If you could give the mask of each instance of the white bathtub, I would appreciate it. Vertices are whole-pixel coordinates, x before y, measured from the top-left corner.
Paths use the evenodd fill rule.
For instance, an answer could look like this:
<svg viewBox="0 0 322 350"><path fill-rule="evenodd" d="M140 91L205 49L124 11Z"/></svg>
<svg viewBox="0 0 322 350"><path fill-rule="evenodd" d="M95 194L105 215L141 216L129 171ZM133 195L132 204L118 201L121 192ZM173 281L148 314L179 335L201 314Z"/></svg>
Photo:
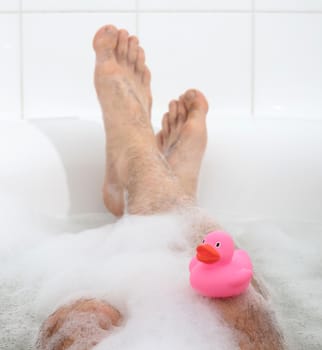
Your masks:
<svg viewBox="0 0 322 350"><path fill-rule="evenodd" d="M203 166L200 184L200 205L210 210L216 217L232 219L261 219L320 220L322 213L322 125L317 122L288 122L274 121L252 122L215 122L209 123L209 138L208 147ZM1 191L9 191L27 200L36 207L54 214L104 212L101 200L100 192L104 169L104 136L101 124L93 122L74 119L55 119L29 122L2 122L0 129L1 156L0 161ZM48 192L42 190L45 186Z"/></svg>
<svg viewBox="0 0 322 350"><path fill-rule="evenodd" d="M251 253L258 271L265 277L273 296L273 302L286 333L291 349L322 349L322 336L320 331L322 313L319 301L322 288L321 274L322 262L320 251L322 247L322 130L320 123L308 122L291 123L278 121L248 122L211 122L209 128L209 145L201 174L199 202L211 215L224 224ZM0 189L4 228L1 234L0 261L4 261L8 256L12 257L43 238L38 226L32 235L33 219L31 212L46 215L46 227L49 217L56 220L51 235L59 235L68 228L75 231L80 231L115 221L111 215L106 214L101 199L101 187L104 171L104 134L100 123L70 119L43 120L0 123ZM27 226L28 239L18 246L14 227ZM73 223L68 225L63 219L59 227L56 218L72 217ZM28 209L28 214L19 218L20 210ZM0 312L0 326L7 315ZM14 208L20 208L17 215L13 214Z"/></svg>

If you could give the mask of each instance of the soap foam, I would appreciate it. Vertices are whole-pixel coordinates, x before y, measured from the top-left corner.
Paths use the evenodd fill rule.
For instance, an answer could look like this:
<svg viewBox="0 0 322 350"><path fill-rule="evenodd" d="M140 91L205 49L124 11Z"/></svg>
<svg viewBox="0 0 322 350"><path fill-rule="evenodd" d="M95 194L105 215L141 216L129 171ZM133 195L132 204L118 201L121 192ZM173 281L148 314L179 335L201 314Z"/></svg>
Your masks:
<svg viewBox="0 0 322 350"><path fill-rule="evenodd" d="M127 216L115 223L75 233L36 233L31 245L32 228L19 222L14 239L2 232L2 243L10 242L11 254L2 253L1 288L0 338L3 349L13 350L22 349L33 349L41 323L45 319L60 306L79 298L102 298L121 311L123 318L123 323L119 328L115 328L97 349L167 349L234 349L236 344L230 332L222 323L210 301L197 295L189 286L189 274L188 267L191 256L191 249L186 232L187 224L180 215L158 215L149 217ZM18 254L14 254L14 246L19 241ZM16 209L16 216L23 217Z"/></svg>
<svg viewBox="0 0 322 350"><path fill-rule="evenodd" d="M101 215L88 216L83 221L71 219L64 222L37 216L5 198L1 200L2 225L0 255L1 266L0 277L0 349L13 350L28 350L34 348L41 323L60 306L80 298L101 298L119 309L123 316L123 324L115 329L95 349L129 349L133 350L158 349L196 350L235 349L236 343L230 331L223 325L210 300L199 296L190 288L188 266L191 256L190 238L188 233L191 222L181 215L127 216L113 224L105 224ZM321 349L322 335L320 329L322 318L320 303L322 284L321 234L322 227L320 223L295 223L254 221L227 222L225 226L234 236L239 245L248 250L258 274L265 280L272 298L272 302L291 349Z"/></svg>
<svg viewBox="0 0 322 350"><path fill-rule="evenodd" d="M282 327L289 349L296 350L308 349L313 350L318 350L322 348L322 309L321 305L322 285L322 259L321 255L322 239L322 223L318 222L283 221L267 222L269 221L250 220L229 225L237 234L237 241L250 253L256 270L266 284L279 322Z"/></svg>

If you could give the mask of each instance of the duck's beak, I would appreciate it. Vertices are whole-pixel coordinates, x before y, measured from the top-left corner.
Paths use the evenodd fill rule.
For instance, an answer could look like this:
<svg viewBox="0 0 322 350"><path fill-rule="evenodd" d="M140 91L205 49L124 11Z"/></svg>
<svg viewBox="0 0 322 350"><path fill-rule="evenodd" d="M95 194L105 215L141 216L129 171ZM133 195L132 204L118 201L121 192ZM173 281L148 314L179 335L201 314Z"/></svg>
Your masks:
<svg viewBox="0 0 322 350"><path fill-rule="evenodd" d="M196 256L198 260L204 263L209 264L217 262L219 259L220 261L220 255L217 250L210 245L208 244L202 244L197 247L197 254Z"/></svg>

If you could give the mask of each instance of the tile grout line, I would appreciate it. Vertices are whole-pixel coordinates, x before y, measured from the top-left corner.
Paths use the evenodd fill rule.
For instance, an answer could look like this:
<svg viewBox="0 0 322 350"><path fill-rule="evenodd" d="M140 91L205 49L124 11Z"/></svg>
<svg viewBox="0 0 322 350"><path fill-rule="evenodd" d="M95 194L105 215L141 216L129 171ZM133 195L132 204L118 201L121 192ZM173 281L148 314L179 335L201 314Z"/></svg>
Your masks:
<svg viewBox="0 0 322 350"><path fill-rule="evenodd" d="M19 58L20 78L20 119L24 120L24 70L23 72L24 65L23 61L24 57L23 50L23 20L22 1L24 0L20 0L19 3L20 8L19 15Z"/></svg>
<svg viewBox="0 0 322 350"><path fill-rule="evenodd" d="M255 67L255 18L255 0L252 0L252 4L251 23L251 57L250 61L251 67L251 83L250 81L251 89L251 117L253 121L255 118Z"/></svg>
<svg viewBox="0 0 322 350"><path fill-rule="evenodd" d="M101 9L93 10L21 10L13 10L1 11L0 9L0 14L13 14L22 12L24 14L89 14L112 13L124 13L133 14L138 13L175 14L179 13L182 14L193 14L195 13L200 14L215 13L222 14L220 13L237 14L250 14L254 12L256 13L279 14L322 14L322 10L240 10L236 9L230 10L221 9L214 10L210 9L188 10L181 9L175 10L139 10L137 5L137 8L133 10L122 10L118 9L112 10L99 10Z"/></svg>
<svg viewBox="0 0 322 350"><path fill-rule="evenodd" d="M135 15L136 23L136 36L139 37L139 32L140 28L139 23L139 0L137 0L135 1L136 9Z"/></svg>

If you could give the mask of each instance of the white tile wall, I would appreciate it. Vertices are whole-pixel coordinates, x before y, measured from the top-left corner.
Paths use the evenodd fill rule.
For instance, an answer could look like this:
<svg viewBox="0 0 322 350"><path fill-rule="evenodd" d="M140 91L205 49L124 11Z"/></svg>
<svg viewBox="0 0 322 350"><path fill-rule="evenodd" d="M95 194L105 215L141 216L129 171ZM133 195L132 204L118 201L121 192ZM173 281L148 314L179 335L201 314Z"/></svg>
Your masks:
<svg viewBox="0 0 322 350"><path fill-rule="evenodd" d="M170 99L176 98L188 88L192 87L199 88L208 98L211 106L218 115L229 115L235 117L240 117L250 114L251 108L250 59L251 49L250 30L250 14L219 14L215 13L205 14L149 14L140 14L139 20L140 26L140 41L146 49L147 61L153 73L152 87L155 100L154 104L156 113L165 110Z"/></svg>
<svg viewBox="0 0 322 350"><path fill-rule="evenodd" d="M256 58L255 81L255 114L270 117L305 118L309 119L322 117L322 14L291 14L256 14L256 23L255 54Z"/></svg>
<svg viewBox="0 0 322 350"><path fill-rule="evenodd" d="M0 12L3 11L19 11L20 7L20 0L0 0Z"/></svg>
<svg viewBox="0 0 322 350"><path fill-rule="evenodd" d="M290 11L322 11L322 0L295 0L297 1L291 0L256 0L255 2L256 6L256 10L261 10Z"/></svg>
<svg viewBox="0 0 322 350"><path fill-rule="evenodd" d="M0 93L0 119L17 119L21 117L20 100L20 68L19 61L20 57L19 36L19 15L15 14L0 14Z"/></svg>
<svg viewBox="0 0 322 350"><path fill-rule="evenodd" d="M160 112L165 110L168 100L175 97L187 88L193 86L199 88L205 92L217 117L228 118L283 118L322 119L322 23L322 0L164 0L46 0L0 0L0 118L38 117L42 118L51 117L74 116L82 118L101 118L92 83L93 55L90 42L95 31L103 23L112 23L125 27L133 34L137 31L146 50L148 63L152 69L155 115L159 120Z"/></svg>
<svg viewBox="0 0 322 350"><path fill-rule="evenodd" d="M26 117L44 118L49 117L71 117L96 118L100 116L96 95L93 86L93 78L94 56L92 46L92 39L97 29L107 22L128 28L130 32L135 32L135 14L52 14L25 14L23 18L24 52L24 112Z"/></svg>
<svg viewBox="0 0 322 350"><path fill-rule="evenodd" d="M74 12L83 11L93 11L106 10L110 11L123 10L136 10L136 4L135 0L70 0L45 0L47 1L39 0L22 0L23 10L34 11L76 11Z"/></svg>
<svg viewBox="0 0 322 350"><path fill-rule="evenodd" d="M251 10L252 6L252 0L187 0L183 1L163 0L138 0L138 10L147 10L152 11L156 10L173 11L181 11L179 10L191 11L196 10L196 11L219 10Z"/></svg>

